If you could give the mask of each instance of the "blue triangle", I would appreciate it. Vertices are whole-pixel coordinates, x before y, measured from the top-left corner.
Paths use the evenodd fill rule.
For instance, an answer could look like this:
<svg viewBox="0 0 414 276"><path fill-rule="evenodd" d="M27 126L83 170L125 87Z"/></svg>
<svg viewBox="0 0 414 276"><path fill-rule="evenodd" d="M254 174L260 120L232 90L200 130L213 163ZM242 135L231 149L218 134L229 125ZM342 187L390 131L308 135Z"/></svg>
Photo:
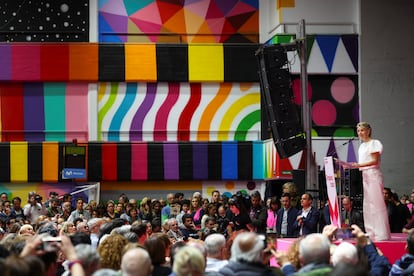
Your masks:
<svg viewBox="0 0 414 276"><path fill-rule="evenodd" d="M332 70L333 62L335 57L338 44L340 37L339 35L319 35L315 37L315 38L318 44L327 66L330 73Z"/></svg>

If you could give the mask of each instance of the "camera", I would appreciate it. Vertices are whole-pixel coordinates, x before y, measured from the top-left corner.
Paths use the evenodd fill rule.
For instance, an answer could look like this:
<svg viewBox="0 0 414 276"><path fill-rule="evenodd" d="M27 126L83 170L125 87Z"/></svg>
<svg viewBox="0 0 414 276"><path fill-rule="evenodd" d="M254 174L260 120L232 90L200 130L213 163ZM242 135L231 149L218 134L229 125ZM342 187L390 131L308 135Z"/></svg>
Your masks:
<svg viewBox="0 0 414 276"><path fill-rule="evenodd" d="M40 202L44 199L39 195L36 195L35 197L35 201Z"/></svg>
<svg viewBox="0 0 414 276"><path fill-rule="evenodd" d="M198 239L201 237L197 234L195 233L193 234L189 234L189 238Z"/></svg>
<svg viewBox="0 0 414 276"><path fill-rule="evenodd" d="M350 239L354 237L354 235L352 233L353 229L351 227L347 227L345 228L338 228L335 232L335 239L339 240Z"/></svg>

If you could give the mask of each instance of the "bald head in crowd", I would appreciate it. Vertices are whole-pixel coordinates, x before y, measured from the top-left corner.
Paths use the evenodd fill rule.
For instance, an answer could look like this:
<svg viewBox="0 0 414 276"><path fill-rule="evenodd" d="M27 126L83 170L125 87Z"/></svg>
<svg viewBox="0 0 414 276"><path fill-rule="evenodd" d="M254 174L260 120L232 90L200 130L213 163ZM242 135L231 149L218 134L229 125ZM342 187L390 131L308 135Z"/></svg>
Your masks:
<svg viewBox="0 0 414 276"><path fill-rule="evenodd" d="M121 270L123 276L150 276L153 268L150 257L148 253L145 249L139 247L135 248L129 250L123 255L121 263Z"/></svg>

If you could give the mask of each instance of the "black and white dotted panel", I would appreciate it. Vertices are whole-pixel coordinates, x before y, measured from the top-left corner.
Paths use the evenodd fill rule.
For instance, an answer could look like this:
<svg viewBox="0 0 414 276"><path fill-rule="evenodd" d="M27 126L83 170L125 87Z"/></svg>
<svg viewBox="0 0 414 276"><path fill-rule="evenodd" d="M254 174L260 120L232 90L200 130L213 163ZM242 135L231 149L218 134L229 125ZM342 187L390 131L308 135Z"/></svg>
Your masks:
<svg viewBox="0 0 414 276"><path fill-rule="evenodd" d="M5 42L85 42L89 41L89 0L0 0L0 41Z"/></svg>

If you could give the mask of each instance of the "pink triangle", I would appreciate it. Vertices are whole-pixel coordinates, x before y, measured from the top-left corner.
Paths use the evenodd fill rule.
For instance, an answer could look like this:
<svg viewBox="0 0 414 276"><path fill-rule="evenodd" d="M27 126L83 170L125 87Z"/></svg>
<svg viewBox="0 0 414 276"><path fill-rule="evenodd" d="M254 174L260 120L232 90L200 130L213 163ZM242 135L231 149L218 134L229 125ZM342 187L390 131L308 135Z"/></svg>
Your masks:
<svg viewBox="0 0 414 276"><path fill-rule="evenodd" d="M226 21L227 20L223 17L215 19L207 19L206 21L210 29L213 34L221 34L223 30L223 27Z"/></svg>
<svg viewBox="0 0 414 276"><path fill-rule="evenodd" d="M128 15L124 5L123 0L111 0L109 1L99 9L100 12L104 12L121 16L126 16Z"/></svg>
<svg viewBox="0 0 414 276"><path fill-rule="evenodd" d="M130 16L130 17L134 22L138 20L143 22L146 21L149 23L155 24L162 25L162 22L158 8L158 7L155 2L141 9L135 13L131 15Z"/></svg>
<svg viewBox="0 0 414 276"><path fill-rule="evenodd" d="M185 9L190 11L198 15L203 18L205 18L210 4L210 1L198 1L200 2L195 2L184 6Z"/></svg>

